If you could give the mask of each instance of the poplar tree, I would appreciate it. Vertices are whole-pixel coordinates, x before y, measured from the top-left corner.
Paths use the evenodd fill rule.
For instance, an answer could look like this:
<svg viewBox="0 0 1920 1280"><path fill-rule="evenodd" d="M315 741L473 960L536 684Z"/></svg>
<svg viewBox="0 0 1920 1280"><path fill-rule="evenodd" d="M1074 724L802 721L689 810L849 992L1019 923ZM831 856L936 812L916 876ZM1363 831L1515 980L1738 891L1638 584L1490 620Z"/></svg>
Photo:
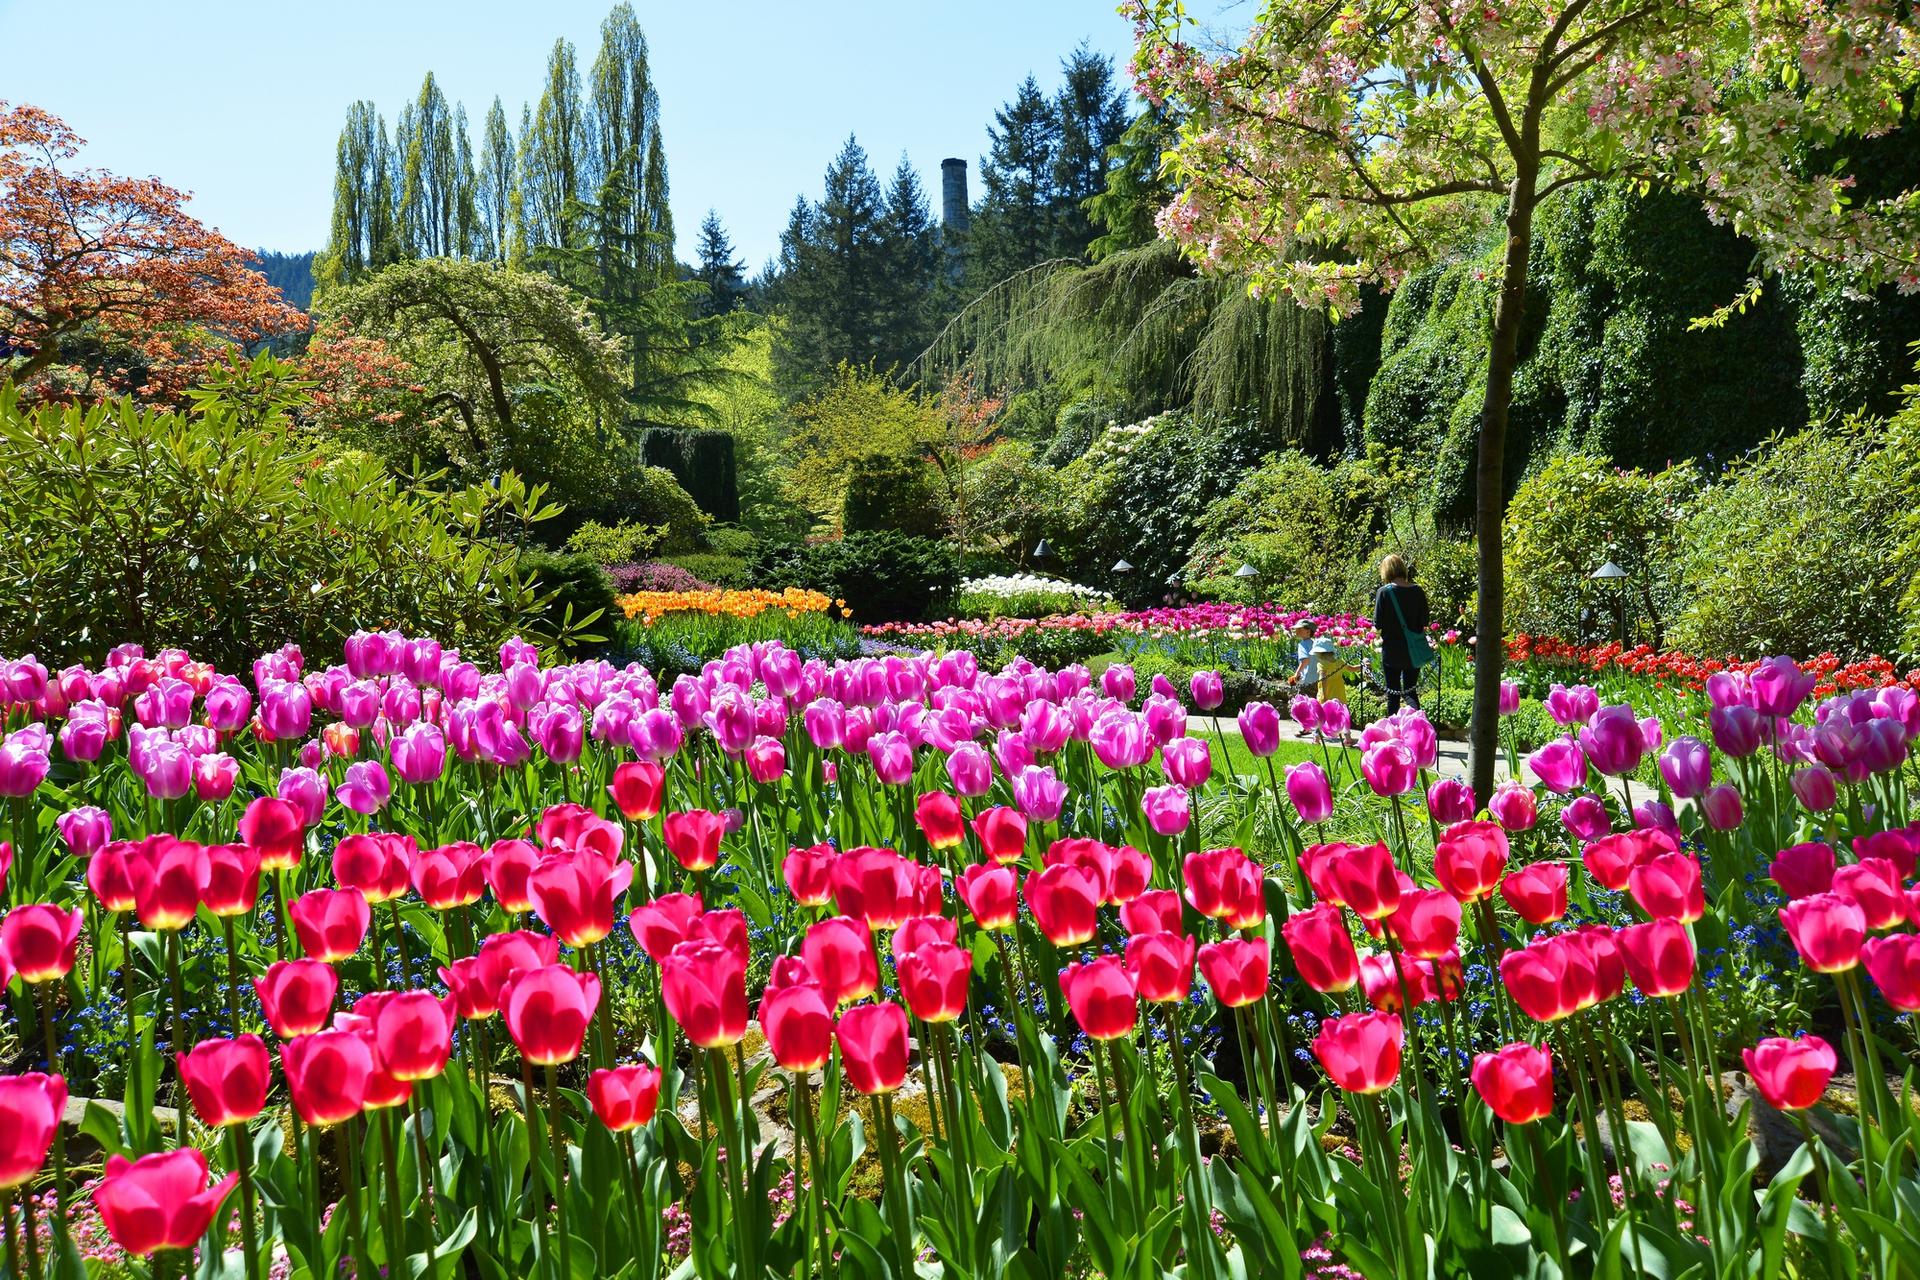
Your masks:
<svg viewBox="0 0 1920 1280"><path fill-rule="evenodd" d="M477 220L476 256L503 261L511 253L513 212L517 187L515 146L500 99L496 96L485 117L475 189L475 204Z"/></svg>
<svg viewBox="0 0 1920 1280"><path fill-rule="evenodd" d="M397 219L403 257L450 257L458 251L457 226L461 184L459 168L460 143L455 142L455 117L433 74L429 71L414 102L402 111L397 131L401 165Z"/></svg>
<svg viewBox="0 0 1920 1280"><path fill-rule="evenodd" d="M573 45L563 39L557 40L548 58L546 84L520 141L522 211L520 218L521 238L529 250L541 247L576 248L583 240L583 197L588 193L583 180L588 154L587 114Z"/></svg>
<svg viewBox="0 0 1920 1280"><path fill-rule="evenodd" d="M363 100L352 104L337 143L334 205L328 248L315 265L316 279L323 287L349 282L396 259L393 219L393 156L384 121L374 104Z"/></svg>

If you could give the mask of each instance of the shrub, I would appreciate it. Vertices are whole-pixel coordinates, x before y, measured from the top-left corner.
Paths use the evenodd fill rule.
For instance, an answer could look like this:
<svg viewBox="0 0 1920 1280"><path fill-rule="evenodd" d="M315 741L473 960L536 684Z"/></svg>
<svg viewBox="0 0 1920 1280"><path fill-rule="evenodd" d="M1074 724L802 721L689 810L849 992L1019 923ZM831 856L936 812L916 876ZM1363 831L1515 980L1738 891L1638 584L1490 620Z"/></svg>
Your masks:
<svg viewBox="0 0 1920 1280"><path fill-rule="evenodd" d="M613 582L597 557L581 552L561 553L533 550L521 553L520 568L548 599L542 612L550 633L566 628L591 628L591 634L582 637L583 642L599 642L609 630L616 610Z"/></svg>
<svg viewBox="0 0 1920 1280"><path fill-rule="evenodd" d="M926 463L917 457L876 454L855 459L848 471L841 523L845 532L892 530L923 537L937 537L945 528L947 504Z"/></svg>
<svg viewBox="0 0 1920 1280"><path fill-rule="evenodd" d="M1678 646L1707 656L1784 653L1804 656L1828 652L1856 658L1902 645L1900 592L1905 583L1897 526L1920 498L1908 435L1895 430L1886 448L1876 450L1866 423L1815 429L1773 442L1729 469L1724 480L1705 495L1687 522L1681 569L1690 597L1671 637Z"/></svg>
<svg viewBox="0 0 1920 1280"><path fill-rule="evenodd" d="M617 527L634 524L664 528L655 550L666 553L689 552L697 548L711 521L669 471L661 467L642 465L637 460L616 458L609 474L601 478L604 486L587 499L578 499L565 511L565 522L576 528L592 522Z"/></svg>
<svg viewBox="0 0 1920 1280"><path fill-rule="evenodd" d="M643 559L655 549L667 532L666 527L635 524L608 526L589 520L574 530L567 540L566 549L571 552L587 555L601 565L611 565Z"/></svg>
<svg viewBox="0 0 1920 1280"><path fill-rule="evenodd" d="M745 558L751 556L758 542L756 535L751 530L735 525L714 525L707 529L704 541L705 549L712 552Z"/></svg>
<svg viewBox="0 0 1920 1280"><path fill-rule="evenodd" d="M0 652L35 652L50 665L100 661L115 642L185 647L202 660L233 670L290 640L315 653L333 652L354 629L395 627L480 651L519 631L544 634L543 602L518 569L514 547L487 534L526 533L542 518L543 489L526 487L511 471L486 484L450 493L402 485L369 453L325 458L290 433L280 407L263 414L211 397L190 415L138 408L129 398L79 408L22 409L12 388L0 388L0 597L15 606L0 611Z"/></svg>
<svg viewBox="0 0 1920 1280"><path fill-rule="evenodd" d="M690 552L669 557L669 562L695 577L716 587L739 589L754 585L748 559L740 556L715 552Z"/></svg>
<svg viewBox="0 0 1920 1280"><path fill-rule="evenodd" d="M1334 475L1298 451L1290 450L1269 457L1259 468L1243 477L1230 494L1208 508L1197 523L1198 539L1183 575L1189 588L1209 598L1241 602L1275 599L1310 607L1333 607L1328 588L1353 578L1355 564L1366 556L1371 544L1368 516L1338 491ZM1242 563L1252 564L1260 573L1251 583L1232 576Z"/></svg>
<svg viewBox="0 0 1920 1280"><path fill-rule="evenodd" d="M1507 509L1506 532L1507 623L1510 629L1578 638L1613 634L1617 593L1624 591L1630 630L1645 621L1658 645L1678 609L1681 587L1679 526L1699 487L1699 474L1689 465L1674 466L1654 474L1616 467L1605 458L1576 452L1556 453L1521 483ZM1594 580L1591 575L1608 560L1628 572L1619 586Z"/></svg>
<svg viewBox="0 0 1920 1280"><path fill-rule="evenodd" d="M756 585L773 588L796 587L815 589L844 600L858 622L915 621L947 614L957 580L959 559L950 544L886 531L851 533L839 539L812 543L763 545L756 553L749 574Z"/></svg>
<svg viewBox="0 0 1920 1280"><path fill-rule="evenodd" d="M635 563L608 566L608 573L617 595L625 595L643 591L698 591L715 589L715 584L704 581L682 566L664 561L643 561Z"/></svg>

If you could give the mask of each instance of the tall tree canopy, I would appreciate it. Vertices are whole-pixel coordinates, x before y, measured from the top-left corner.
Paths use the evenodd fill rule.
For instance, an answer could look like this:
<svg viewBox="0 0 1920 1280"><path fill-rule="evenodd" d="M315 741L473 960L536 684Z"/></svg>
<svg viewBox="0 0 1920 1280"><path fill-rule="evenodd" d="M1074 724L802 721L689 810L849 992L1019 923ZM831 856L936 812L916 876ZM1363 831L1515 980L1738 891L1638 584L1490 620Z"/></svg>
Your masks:
<svg viewBox="0 0 1920 1280"><path fill-rule="evenodd" d="M231 346L305 328L305 320L253 266L250 254L187 214L185 195L153 178L139 179L67 166L83 143L61 120L38 108L0 103L0 371L37 396L92 392L100 382L128 384L157 399L177 395L213 357Z"/></svg>
<svg viewBox="0 0 1920 1280"><path fill-rule="evenodd" d="M1207 268L1246 271L1256 292L1282 290L1307 306L1352 311L1368 284L1391 288L1413 270L1497 230L1506 246L1493 302L1476 465L1479 633L1473 730L1474 787L1484 797L1492 788L1504 616L1502 542L1507 417L1527 292L1534 211L1563 189L1597 179L1623 179L1692 192L1758 246L1762 263L1920 289L1920 190L1860 196L1845 158L1852 143L1908 124L1920 71L1914 11L1904 0L1784 0L1760 6L1740 0L1569 0L1493 5L1401 0L1265 0L1241 47L1210 57L1193 42L1176 0L1127 0L1140 37L1135 63L1147 98L1171 105L1184 123L1172 159L1183 189L1161 217L1161 228Z"/></svg>
<svg viewBox="0 0 1920 1280"><path fill-rule="evenodd" d="M697 303L696 310L703 316L721 315L734 310L740 303L747 288L742 264L735 258L735 248L716 211L709 209L699 229L694 279L706 287L706 296Z"/></svg>

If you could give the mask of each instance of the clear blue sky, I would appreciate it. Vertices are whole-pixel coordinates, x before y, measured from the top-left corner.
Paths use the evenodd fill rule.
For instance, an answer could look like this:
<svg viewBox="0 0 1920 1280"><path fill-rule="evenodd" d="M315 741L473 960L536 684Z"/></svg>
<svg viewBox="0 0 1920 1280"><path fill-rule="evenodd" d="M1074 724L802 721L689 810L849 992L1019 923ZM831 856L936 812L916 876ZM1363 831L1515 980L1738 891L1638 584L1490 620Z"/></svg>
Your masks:
<svg viewBox="0 0 1920 1280"><path fill-rule="evenodd" d="M289 251L322 248L328 230L335 140L350 101L370 98L391 121L430 70L477 124L497 92L517 128L520 104L537 98L548 50L557 36L573 41L584 74L598 46L598 26L613 0L550 0L546 3L432 0L252 0L0 0L0 49L9 50L0 96L50 109L88 140L83 161L130 175L154 175L193 194L192 212L242 245ZM884 176L905 152L920 171L937 214L940 159L967 158L975 196L990 116L1030 70L1050 88L1062 57L1081 41L1115 57L1123 82L1132 33L1108 0L706 0L633 0L650 43L663 117L680 257L691 257L693 234L708 207L717 208L751 272L769 258L796 194L817 193L825 166L851 131Z"/></svg>

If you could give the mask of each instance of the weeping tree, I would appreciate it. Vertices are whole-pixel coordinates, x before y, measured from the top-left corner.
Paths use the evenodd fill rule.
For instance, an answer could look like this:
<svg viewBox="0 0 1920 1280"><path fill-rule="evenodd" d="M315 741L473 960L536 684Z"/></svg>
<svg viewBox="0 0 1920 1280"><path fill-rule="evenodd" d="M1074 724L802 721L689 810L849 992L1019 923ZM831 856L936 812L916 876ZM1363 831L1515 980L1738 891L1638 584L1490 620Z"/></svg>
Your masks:
<svg viewBox="0 0 1920 1280"><path fill-rule="evenodd" d="M1181 192L1160 215L1160 228L1203 268L1244 278L1250 291L1337 313L1355 310L1366 286L1393 287L1415 269L1499 235L1505 246L1490 309L1475 470L1479 619L1472 741L1475 792L1491 794L1504 631L1502 524L1506 487L1506 430L1529 278L1533 217L1543 203L1584 182L1615 181L1696 194L1718 218L1757 244L1757 269L1809 270L1870 286L1920 287L1920 190L1861 195L1847 161L1857 144L1909 122L1920 77L1915 14L1909 0L1770 0L1520 0L1500 5L1444 0L1264 0L1238 47L1204 50L1177 0L1126 0L1139 40L1135 63L1143 93L1182 122L1169 159ZM1755 286L1720 315L1753 300Z"/></svg>
<svg viewBox="0 0 1920 1280"><path fill-rule="evenodd" d="M1182 406L1207 414L1255 413L1280 445L1323 450L1333 444L1334 422L1327 375L1327 325L1320 315L1251 296L1240 281L1196 272L1171 243L1159 242L1110 254L1094 265L1055 259L1016 273L986 291L958 313L909 372L925 384L965 370L988 395L1037 385L1065 385L1117 402L1137 416Z"/></svg>

